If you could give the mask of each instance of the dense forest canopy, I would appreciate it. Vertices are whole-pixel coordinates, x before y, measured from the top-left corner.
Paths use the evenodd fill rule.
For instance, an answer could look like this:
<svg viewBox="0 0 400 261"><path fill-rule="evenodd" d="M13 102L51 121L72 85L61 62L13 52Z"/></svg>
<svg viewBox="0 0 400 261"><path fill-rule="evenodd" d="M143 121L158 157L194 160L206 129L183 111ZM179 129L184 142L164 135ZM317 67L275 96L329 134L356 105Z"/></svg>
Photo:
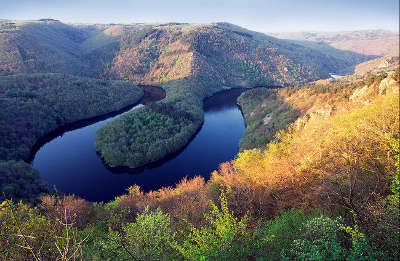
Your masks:
<svg viewBox="0 0 400 261"><path fill-rule="evenodd" d="M75 121L89 118L116 110L135 103L142 97L143 91L139 88L125 82L103 80L58 74L32 74L26 75L21 74L17 75L0 77L0 101L2 109L0 113L0 159L26 159L29 155L31 149L37 140L60 126L64 126Z"/></svg>

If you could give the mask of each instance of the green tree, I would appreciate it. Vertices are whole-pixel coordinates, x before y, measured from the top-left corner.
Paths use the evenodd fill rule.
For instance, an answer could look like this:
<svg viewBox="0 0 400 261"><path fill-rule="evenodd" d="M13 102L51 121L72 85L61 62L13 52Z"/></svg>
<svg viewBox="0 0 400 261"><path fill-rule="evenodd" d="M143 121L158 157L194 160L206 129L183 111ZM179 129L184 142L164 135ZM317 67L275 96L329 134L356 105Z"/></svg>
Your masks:
<svg viewBox="0 0 400 261"><path fill-rule="evenodd" d="M346 250L340 243L338 233L342 228L342 223L340 219L334 220L328 217L321 216L310 220L304 224L304 233L301 239L297 239L293 241L290 247L282 250L282 254L281 256L283 260L343 260L345 256Z"/></svg>
<svg viewBox="0 0 400 261"><path fill-rule="evenodd" d="M180 245L176 244L175 247L186 259L193 260L242 260L247 258L251 253L251 238L248 233L248 217L246 216L238 220L228 208L226 197L224 193L221 193L220 198L220 208L212 202L212 208L209 214L206 214L205 217L207 224L199 229L190 224L191 228L191 232L186 240Z"/></svg>
<svg viewBox="0 0 400 261"><path fill-rule="evenodd" d="M174 260L178 258L179 254L171 245L175 239L175 233L171 226L171 220L169 214L165 214L159 209L151 212L147 207L145 211L138 215L135 222L122 224L121 230L112 230L110 226L106 240L102 241L100 244L105 252L109 252L111 259L124 260Z"/></svg>

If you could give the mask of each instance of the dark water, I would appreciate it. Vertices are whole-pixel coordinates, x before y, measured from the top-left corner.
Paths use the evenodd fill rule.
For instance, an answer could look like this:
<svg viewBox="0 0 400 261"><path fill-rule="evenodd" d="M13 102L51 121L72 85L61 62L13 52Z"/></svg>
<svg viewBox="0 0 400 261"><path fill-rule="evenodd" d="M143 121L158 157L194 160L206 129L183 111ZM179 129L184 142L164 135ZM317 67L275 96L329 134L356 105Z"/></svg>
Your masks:
<svg viewBox="0 0 400 261"><path fill-rule="evenodd" d="M40 171L41 177L51 185L55 185L59 191L69 194L74 194L91 201L108 201L124 193L127 187L137 184L145 191L154 190L164 186L172 186L181 180L184 176L191 177L200 175L208 179L212 171L218 168L220 163L233 159L237 153L239 142L244 133L245 127L241 112L236 104L236 99L243 90L231 90L219 93L206 100L204 104L205 114L204 123L201 129L190 143L182 151L158 164L135 170L125 169L108 169L96 153L94 141L96 131L102 126L116 117L109 118L75 130L69 131L45 144L38 150L32 162L33 166Z"/></svg>

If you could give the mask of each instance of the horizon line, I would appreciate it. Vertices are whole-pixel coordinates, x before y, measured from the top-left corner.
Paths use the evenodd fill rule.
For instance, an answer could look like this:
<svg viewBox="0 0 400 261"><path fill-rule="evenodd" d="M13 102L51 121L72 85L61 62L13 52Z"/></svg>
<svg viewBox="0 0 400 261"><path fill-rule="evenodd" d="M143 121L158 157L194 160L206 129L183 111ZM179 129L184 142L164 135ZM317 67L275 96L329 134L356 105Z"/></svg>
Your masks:
<svg viewBox="0 0 400 261"><path fill-rule="evenodd" d="M202 25L211 25L219 23L225 23L235 25L243 28L249 30L257 32L266 33L314 33L312 32L318 33L322 33L345 32L368 31L386 31L399 34L400 32L399 30L386 29L382 28L357 29L345 30L336 29L330 30L315 30L309 29L311 30L304 29L296 31L295 30L273 31L268 31L253 29L249 29L250 26L240 25L225 21L221 21L205 23L187 22L170 21L166 22L110 22L106 23L98 22L77 22L67 21L60 19L48 17L41 17L43 18L27 19L20 19L4 18L0 18L0 21L22 21L27 22L32 21L51 20L60 22L64 24L77 25L133 25L137 24L150 25L156 25L179 24Z"/></svg>

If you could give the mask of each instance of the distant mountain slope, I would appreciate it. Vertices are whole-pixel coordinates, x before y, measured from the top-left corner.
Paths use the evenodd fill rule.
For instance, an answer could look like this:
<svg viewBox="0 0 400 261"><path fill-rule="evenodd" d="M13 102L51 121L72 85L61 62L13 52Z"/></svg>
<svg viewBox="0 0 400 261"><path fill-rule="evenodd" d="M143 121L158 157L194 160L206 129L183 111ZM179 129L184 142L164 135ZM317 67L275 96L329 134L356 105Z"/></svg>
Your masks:
<svg viewBox="0 0 400 261"><path fill-rule="evenodd" d="M364 62L360 64L355 67L355 73L358 74L362 74L372 72L381 72L383 71L392 70L399 66L400 59L399 58L399 54L397 51L397 54L387 55L383 57Z"/></svg>
<svg viewBox="0 0 400 261"><path fill-rule="evenodd" d="M57 72L75 74L79 75L86 70L84 65L81 60L80 43L89 36L83 31L71 27L71 26L55 21L41 21L19 22L13 22L9 21L0 23L0 75L19 73L50 72Z"/></svg>
<svg viewBox="0 0 400 261"><path fill-rule="evenodd" d="M347 52L337 51L336 56L330 53L281 40L259 33L250 31L227 23L219 23L210 25L193 25L187 24L150 26L140 30L128 31L121 37L120 49L112 63L108 74L118 78L127 78L136 82L160 83L178 79L192 75L207 75L219 80L223 85L234 86L275 85L303 83L315 79L327 77L329 72L335 72L369 59L370 58L362 55L346 56L338 53L349 53Z"/></svg>
<svg viewBox="0 0 400 261"><path fill-rule="evenodd" d="M270 33L268 34L281 39L286 39L302 41L309 41L319 43L324 43L340 50L346 50L361 54L382 56L391 54L399 50L399 34L390 31L382 30L362 30L360 31L327 32L299 32L277 33Z"/></svg>
<svg viewBox="0 0 400 261"><path fill-rule="evenodd" d="M174 23L159 25L133 24L129 25L116 24L102 25L69 25L50 19L44 19L40 21L18 21L0 20L0 74L4 75L18 73L49 72L58 72L95 77L110 77L128 79L137 82L160 83L192 75L210 75L229 86L241 85L286 84L294 84L327 77L329 72L335 72L367 60L371 57L335 50L319 49L282 40L226 23L203 25L179 24Z"/></svg>

